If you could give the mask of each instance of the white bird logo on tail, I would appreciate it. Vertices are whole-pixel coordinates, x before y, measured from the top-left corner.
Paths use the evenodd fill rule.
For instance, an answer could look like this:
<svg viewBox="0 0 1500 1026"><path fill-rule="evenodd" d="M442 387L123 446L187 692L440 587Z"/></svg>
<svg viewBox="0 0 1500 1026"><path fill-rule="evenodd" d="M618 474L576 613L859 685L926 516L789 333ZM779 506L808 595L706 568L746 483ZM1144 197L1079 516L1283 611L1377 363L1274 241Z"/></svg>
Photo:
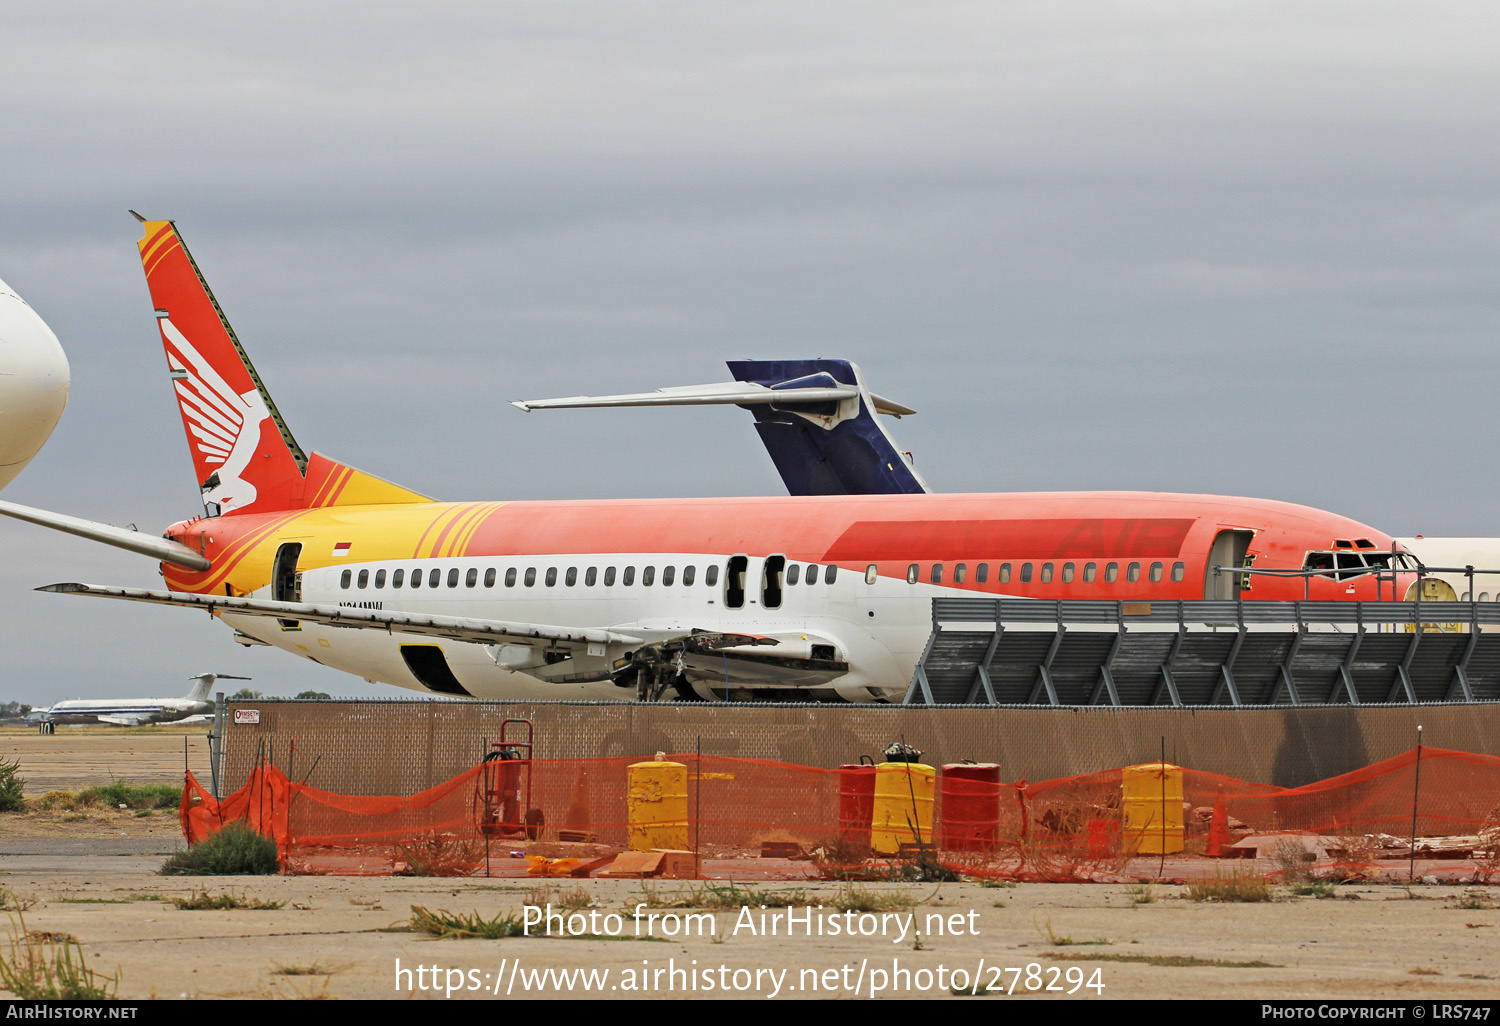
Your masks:
<svg viewBox="0 0 1500 1026"><path fill-rule="evenodd" d="M257 496L256 487L242 477L259 445L262 422L270 418L269 408L256 388L238 394L166 317L159 320L165 341L169 368L193 444L206 466L214 468L202 485L205 502L216 504L222 513L252 504Z"/></svg>

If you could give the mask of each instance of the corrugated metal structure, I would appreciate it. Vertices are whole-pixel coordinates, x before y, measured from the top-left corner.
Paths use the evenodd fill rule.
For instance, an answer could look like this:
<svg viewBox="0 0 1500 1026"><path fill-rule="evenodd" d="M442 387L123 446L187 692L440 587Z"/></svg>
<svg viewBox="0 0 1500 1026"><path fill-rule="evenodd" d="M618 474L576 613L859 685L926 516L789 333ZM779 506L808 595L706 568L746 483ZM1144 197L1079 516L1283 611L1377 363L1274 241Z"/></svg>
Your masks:
<svg viewBox="0 0 1500 1026"><path fill-rule="evenodd" d="M1003 781L1042 780L1155 761L1163 754L1177 766L1291 788L1352 771L1412 748L1421 723L1427 744L1500 757L1500 704L1182 708L825 706L617 703L473 702L438 700L228 702L221 795L241 787L259 758L272 762L294 780L348 795L410 795L443 782L478 764L508 718L521 717L534 723L536 759L650 758L660 752L759 759L830 768L879 754L891 741L902 740L923 752L928 765L967 761L998 764ZM257 723L235 723L234 711L256 712Z"/></svg>
<svg viewBox="0 0 1500 1026"><path fill-rule="evenodd" d="M1190 602L1120 602L942 598L933 600L933 632L905 697L906 704L935 705L954 704L1072 706L1225 706L1415 704L1500 700L1500 604L1455 602L1385 603L1198 601Z"/></svg>

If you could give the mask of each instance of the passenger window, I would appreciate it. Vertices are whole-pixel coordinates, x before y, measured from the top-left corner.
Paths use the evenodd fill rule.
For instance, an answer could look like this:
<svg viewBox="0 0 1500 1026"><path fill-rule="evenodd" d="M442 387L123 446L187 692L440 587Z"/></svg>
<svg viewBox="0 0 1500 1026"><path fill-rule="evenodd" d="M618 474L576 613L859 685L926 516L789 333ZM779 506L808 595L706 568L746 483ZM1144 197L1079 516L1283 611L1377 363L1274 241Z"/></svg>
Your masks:
<svg viewBox="0 0 1500 1026"><path fill-rule="evenodd" d="M931 565L930 576L931 583L938 584L942 583L943 573L943 564L939 563L935 563Z"/></svg>
<svg viewBox="0 0 1500 1026"><path fill-rule="evenodd" d="M470 568L465 575L465 586L468 588L474 588L478 582L478 572L477 568Z"/></svg>
<svg viewBox="0 0 1500 1026"><path fill-rule="evenodd" d="M404 582L405 569L397 569L392 573L391 584L393 588L401 588Z"/></svg>
<svg viewBox="0 0 1500 1026"><path fill-rule="evenodd" d="M603 584L607 587L611 587L615 584L616 574L616 567L610 566L605 571Z"/></svg>
<svg viewBox="0 0 1500 1026"><path fill-rule="evenodd" d="M1063 565L1062 572L1062 579L1063 583L1070 583L1074 580L1075 572L1075 563L1068 562Z"/></svg>
<svg viewBox="0 0 1500 1026"><path fill-rule="evenodd" d="M643 569L642 576L642 586L650 586L654 583L655 575L655 566L648 566Z"/></svg>
<svg viewBox="0 0 1500 1026"><path fill-rule="evenodd" d="M374 588L381 589L385 586L386 573L387 572L383 569L376 571L374 578Z"/></svg>
<svg viewBox="0 0 1500 1026"><path fill-rule="evenodd" d="M530 567L525 570L523 577L523 582L525 587L529 588L534 586L536 582L536 568Z"/></svg>
<svg viewBox="0 0 1500 1026"><path fill-rule="evenodd" d="M450 588L457 588L459 577L459 569L455 567L449 570L447 578L447 586Z"/></svg>
<svg viewBox="0 0 1500 1026"><path fill-rule="evenodd" d="M585 587L591 587L595 586L597 579L597 567L589 567L585 573Z"/></svg>
<svg viewBox="0 0 1500 1026"><path fill-rule="evenodd" d="M357 580L357 587L360 589L364 589L368 586L369 578L369 570L360 570Z"/></svg>
<svg viewBox="0 0 1500 1026"><path fill-rule="evenodd" d="M976 569L976 575L975 579L977 584L982 584L986 583L988 574L988 563L979 563Z"/></svg>
<svg viewBox="0 0 1500 1026"><path fill-rule="evenodd" d="M675 567L671 566L667 566L663 568L662 583L663 587L669 587L674 583L675 575Z"/></svg>
<svg viewBox="0 0 1500 1026"><path fill-rule="evenodd" d="M1089 562L1085 564L1083 578L1085 583L1094 583L1097 573L1097 564L1093 562Z"/></svg>
<svg viewBox="0 0 1500 1026"><path fill-rule="evenodd" d="M955 584L960 584L964 582L966 577L966 564L959 563L954 566L953 580Z"/></svg>
<svg viewBox="0 0 1500 1026"><path fill-rule="evenodd" d="M496 568L491 567L486 570L484 578L484 584L485 588L493 588L496 582L497 574Z"/></svg>
<svg viewBox="0 0 1500 1026"><path fill-rule="evenodd" d="M1106 583L1116 583L1118 576L1118 563L1111 562L1106 565L1105 574L1105 579Z"/></svg>
<svg viewBox="0 0 1500 1026"><path fill-rule="evenodd" d="M434 568L430 570L428 578L428 587L435 588L439 586L441 578L441 570Z"/></svg>
<svg viewBox="0 0 1500 1026"><path fill-rule="evenodd" d="M1128 566L1127 571L1127 582L1138 582L1140 573L1140 563L1132 561Z"/></svg>
<svg viewBox="0 0 1500 1026"><path fill-rule="evenodd" d="M696 573L695 572L696 568L693 564L684 567L682 578L682 583L684 587L691 587L695 582Z"/></svg>
<svg viewBox="0 0 1500 1026"><path fill-rule="evenodd" d="M711 588L717 585L719 573L719 568L716 563L707 567L705 575L705 586Z"/></svg>
<svg viewBox="0 0 1500 1026"><path fill-rule="evenodd" d="M834 583L836 579L838 569L837 565L829 565L825 568L824 577L824 583L830 585Z"/></svg>
<svg viewBox="0 0 1500 1026"><path fill-rule="evenodd" d="M818 583L818 578L819 566L810 564L806 569L806 579L805 583L809 585L814 585Z"/></svg>
<svg viewBox="0 0 1500 1026"><path fill-rule="evenodd" d="M517 569L513 567L507 569L504 579L505 587L510 588L515 586L517 577Z"/></svg>
<svg viewBox="0 0 1500 1026"><path fill-rule="evenodd" d="M568 587L574 587L577 582L577 567L569 567L566 572L565 577L565 585Z"/></svg>
<svg viewBox="0 0 1500 1026"><path fill-rule="evenodd" d="M557 580L557 568L553 567L549 567L546 571L544 579L546 587L555 587Z"/></svg>
<svg viewBox="0 0 1500 1026"><path fill-rule="evenodd" d="M635 569L632 565L624 568L622 575L622 585L627 587L633 585L635 574Z"/></svg>
<svg viewBox="0 0 1500 1026"><path fill-rule="evenodd" d="M1182 582L1185 577L1185 562L1178 561L1173 564L1171 576L1172 582Z"/></svg>
<svg viewBox="0 0 1500 1026"><path fill-rule="evenodd" d="M878 566L875 564L868 564L865 574L865 583L869 585L874 585L878 579Z"/></svg>
<svg viewBox="0 0 1500 1026"><path fill-rule="evenodd" d="M1048 562L1043 564L1041 570L1041 583L1050 583L1052 580L1054 567L1052 563Z"/></svg>
<svg viewBox="0 0 1500 1026"><path fill-rule="evenodd" d="M1154 583L1162 580L1164 564L1158 561L1151 564L1149 570L1149 580Z"/></svg>
<svg viewBox="0 0 1500 1026"><path fill-rule="evenodd" d="M346 569L342 573L340 579L340 587L346 590L350 587L352 576L352 571Z"/></svg>
<svg viewBox="0 0 1500 1026"><path fill-rule="evenodd" d="M919 565L914 563L909 565L906 577L908 584L916 584L919 573Z"/></svg>
<svg viewBox="0 0 1500 1026"><path fill-rule="evenodd" d="M798 585L800 573L800 564L793 563L788 566L786 574L786 584L790 586ZM809 573L809 583L812 583L812 575Z"/></svg>
<svg viewBox="0 0 1500 1026"><path fill-rule="evenodd" d="M1021 565L1020 576L1021 583L1029 583L1033 575L1033 566L1031 562L1026 562Z"/></svg>
<svg viewBox="0 0 1500 1026"><path fill-rule="evenodd" d="M999 583L1004 584L1009 583L1011 576L1011 563L1004 563L999 567L997 579Z"/></svg>

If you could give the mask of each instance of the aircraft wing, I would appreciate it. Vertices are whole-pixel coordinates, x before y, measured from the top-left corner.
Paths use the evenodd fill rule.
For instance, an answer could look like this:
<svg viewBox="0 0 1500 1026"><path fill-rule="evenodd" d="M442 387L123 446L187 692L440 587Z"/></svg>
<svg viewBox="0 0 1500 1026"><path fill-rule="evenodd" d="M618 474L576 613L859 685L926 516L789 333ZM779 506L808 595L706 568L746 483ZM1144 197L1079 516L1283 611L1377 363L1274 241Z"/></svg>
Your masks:
<svg viewBox="0 0 1500 1026"><path fill-rule="evenodd" d="M99 715L95 718L100 722L120 726L135 727L152 721L147 717L123 715Z"/></svg>
<svg viewBox="0 0 1500 1026"><path fill-rule="evenodd" d="M642 643L642 638L602 629L575 628L531 623L353 608L330 605L182 593L70 583L62 583L36 589L45 592L83 595L207 610L213 614L226 613L311 622L335 627L385 630L476 643L597 645Z"/></svg>

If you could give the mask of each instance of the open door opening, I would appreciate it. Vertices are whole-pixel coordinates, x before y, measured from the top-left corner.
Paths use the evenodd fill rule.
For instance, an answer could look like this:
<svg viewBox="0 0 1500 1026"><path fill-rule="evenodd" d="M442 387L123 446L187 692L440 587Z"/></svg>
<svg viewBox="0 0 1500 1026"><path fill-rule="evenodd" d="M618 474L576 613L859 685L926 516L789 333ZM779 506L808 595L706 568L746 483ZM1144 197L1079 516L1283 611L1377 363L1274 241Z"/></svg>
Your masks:
<svg viewBox="0 0 1500 1026"><path fill-rule="evenodd" d="M1221 530L1213 540L1205 573L1204 590L1204 600L1238 600L1249 585L1249 575L1239 574L1226 571L1215 573L1215 567L1231 567L1242 568L1247 566L1248 547L1253 537L1253 531L1240 529Z"/></svg>
<svg viewBox="0 0 1500 1026"><path fill-rule="evenodd" d="M785 555L773 555L767 557L764 563L764 574L762 584L762 604L764 608L771 609L779 608L782 602L782 576L786 562Z"/></svg>
<svg viewBox="0 0 1500 1026"><path fill-rule="evenodd" d="M736 555L729 558L725 580L725 604L727 608L742 608L745 600L745 581L748 565L748 557L744 555Z"/></svg>
<svg viewBox="0 0 1500 1026"><path fill-rule="evenodd" d="M447 663L441 648L436 645L402 645L399 650L407 666L419 683L433 692L464 697L473 697L456 678Z"/></svg>
<svg viewBox="0 0 1500 1026"><path fill-rule="evenodd" d="M277 601L294 602L301 602L301 576L296 567L303 547L300 542L289 542L279 546L274 558L271 580L272 584L272 598ZM300 620L277 620L283 630L300 630Z"/></svg>

